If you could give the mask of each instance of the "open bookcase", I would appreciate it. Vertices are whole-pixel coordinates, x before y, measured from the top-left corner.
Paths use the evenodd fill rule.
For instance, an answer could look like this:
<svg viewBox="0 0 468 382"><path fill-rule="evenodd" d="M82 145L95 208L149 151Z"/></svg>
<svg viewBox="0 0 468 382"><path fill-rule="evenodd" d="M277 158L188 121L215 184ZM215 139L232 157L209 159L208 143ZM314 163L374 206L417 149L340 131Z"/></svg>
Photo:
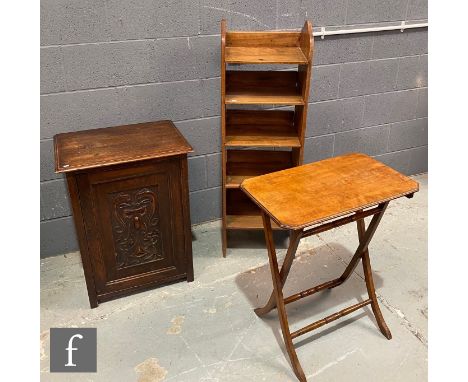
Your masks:
<svg viewBox="0 0 468 382"><path fill-rule="evenodd" d="M248 199L239 187L244 179L296 166L302 164L313 51L313 39L311 22L306 21L301 31L260 31L251 32L226 30L226 20L221 20L221 118L222 140L222 236L223 256L226 257L227 243L227 230L244 229L263 229L260 211L256 205ZM296 65L295 70L262 70L262 64L279 65L287 64ZM232 65L252 64L256 70L233 70ZM286 109L277 109L281 106L290 106ZM257 110L252 106L239 105L258 105ZM279 229L278 225L272 228Z"/></svg>

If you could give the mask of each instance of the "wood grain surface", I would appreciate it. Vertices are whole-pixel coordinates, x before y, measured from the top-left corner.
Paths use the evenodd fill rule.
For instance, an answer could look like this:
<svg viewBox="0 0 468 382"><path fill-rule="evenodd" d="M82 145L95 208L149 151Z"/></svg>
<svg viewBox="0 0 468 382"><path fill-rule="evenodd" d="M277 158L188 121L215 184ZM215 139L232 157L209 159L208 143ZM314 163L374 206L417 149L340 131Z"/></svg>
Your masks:
<svg viewBox="0 0 468 382"><path fill-rule="evenodd" d="M171 120L136 124L58 134L54 136L55 164L55 170L60 173L100 167L143 160L183 154L193 151L191 146L177 129Z"/></svg>
<svg viewBox="0 0 468 382"><path fill-rule="evenodd" d="M240 187L259 207L269 214L274 221L283 228L298 229L338 217L403 196L409 195L418 191L419 187L417 182L401 174L380 162L364 154L353 153L281 171L244 180Z"/></svg>

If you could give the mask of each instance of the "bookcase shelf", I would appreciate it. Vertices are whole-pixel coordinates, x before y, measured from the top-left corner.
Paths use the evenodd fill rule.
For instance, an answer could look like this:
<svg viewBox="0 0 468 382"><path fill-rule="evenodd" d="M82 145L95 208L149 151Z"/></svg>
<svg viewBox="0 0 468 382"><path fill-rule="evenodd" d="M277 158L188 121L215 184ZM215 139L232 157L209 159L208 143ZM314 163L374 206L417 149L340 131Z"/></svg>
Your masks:
<svg viewBox="0 0 468 382"><path fill-rule="evenodd" d="M226 62L229 63L258 64L307 64L307 59L302 51L299 47L285 47L279 48L257 47L226 47Z"/></svg>
<svg viewBox="0 0 468 382"><path fill-rule="evenodd" d="M251 229L255 230L259 230L263 229L262 217L259 210L258 213L254 215L226 215L226 225L227 229L240 230ZM271 221L273 230L278 230L283 229L277 225L274 221Z"/></svg>
<svg viewBox="0 0 468 382"><path fill-rule="evenodd" d="M221 118L222 140L222 240L223 256L227 256L227 230L254 229L263 229L260 209L247 197L239 187L244 179L293 167L302 164L313 51L312 23L306 21L301 31L226 31L226 20L221 21ZM261 64L298 65L294 70L261 70ZM259 105L290 106L287 110L279 109L245 109L235 105ZM259 70L235 70L230 65L257 64ZM281 228L272 222L272 227L277 230Z"/></svg>
<svg viewBox="0 0 468 382"><path fill-rule="evenodd" d="M263 228L260 209L245 195L243 191L237 188L237 189L226 189L227 207L226 224L228 229L261 229ZM274 229L281 229L278 225L274 224Z"/></svg>
<svg viewBox="0 0 468 382"><path fill-rule="evenodd" d="M225 104L271 104L294 105L304 105L305 101L298 83L298 72L290 71L226 71L226 87Z"/></svg>
<svg viewBox="0 0 468 382"><path fill-rule="evenodd" d="M291 155L291 151L252 150L230 150L227 152L226 173L226 188L239 188L242 181L248 178L265 174L272 172L286 169L292 167L293 164Z"/></svg>
<svg viewBox="0 0 468 382"><path fill-rule="evenodd" d="M227 110L226 117L226 136L225 143L226 147L234 147L238 146L253 147L301 147L301 143L297 127L294 123L294 111L282 110Z"/></svg>

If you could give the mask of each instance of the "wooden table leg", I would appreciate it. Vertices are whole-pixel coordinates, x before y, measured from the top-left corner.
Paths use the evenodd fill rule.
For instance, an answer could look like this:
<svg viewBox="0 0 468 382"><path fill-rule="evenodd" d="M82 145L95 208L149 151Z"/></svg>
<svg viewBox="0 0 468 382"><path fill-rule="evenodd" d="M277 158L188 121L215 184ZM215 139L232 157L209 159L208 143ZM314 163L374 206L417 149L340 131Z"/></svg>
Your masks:
<svg viewBox="0 0 468 382"><path fill-rule="evenodd" d="M273 291L265 307L255 309L257 315L262 316L277 307L283 337L293 370L300 381L307 381L299 361L292 340L297 337L353 312L358 309L370 304L380 329L386 338L391 339L392 335L385 322L376 297L369 256L368 246L388 205L388 201L379 205L379 210L374 215L366 231L364 218L360 217L353 220L357 222L359 241L359 245L352 259L342 275L338 278L290 296L285 299L283 295L283 288L287 278L300 240L304 235L303 229L292 232L287 253L280 272L278 265L270 218L266 213L262 211L262 216L273 284ZM289 327L285 305L311 295L321 290L338 286L345 282L350 276L358 263L362 258L366 285L369 299L354 305L311 324L292 333Z"/></svg>
<svg viewBox="0 0 468 382"><path fill-rule="evenodd" d="M349 278L361 259L362 259L365 252L369 253L367 249L363 252L359 251L356 251L348 265L342 275L337 279L338 283L327 289L332 289L344 283ZM356 221L358 225L358 233L360 242L364 241L365 232L366 234L365 228L365 224L360 228L359 224L360 221L364 222L364 219L360 219ZM378 216L379 222L385 211L386 204ZM357 210L356 215L361 212Z"/></svg>
<svg viewBox="0 0 468 382"><path fill-rule="evenodd" d="M273 286L278 313L284 341L294 372L298 379L302 382L307 382L306 378L298 359L292 340L287 317L285 306L283 299L282 284L281 277L279 272L278 265L272 231L270 218L266 213L262 211L262 216L265 236L268 252L271 275L272 275Z"/></svg>
<svg viewBox="0 0 468 382"><path fill-rule="evenodd" d="M296 251L301 238L301 231L292 231L290 237L288 249L280 271L281 289L283 288L285 284L292 264L295 257ZM265 306L255 309L254 312L260 317L264 316L276 307L275 291L273 290L268 301Z"/></svg>
<svg viewBox="0 0 468 382"><path fill-rule="evenodd" d="M372 301L371 306L373 312L380 330L385 337L390 340L393 337L384 319L380 309L375 291L370 261L369 252L367 248L362 255L363 269L365 278L366 286L368 293L369 297ZM365 223L363 218L357 221L358 234L360 242L364 239L365 233Z"/></svg>

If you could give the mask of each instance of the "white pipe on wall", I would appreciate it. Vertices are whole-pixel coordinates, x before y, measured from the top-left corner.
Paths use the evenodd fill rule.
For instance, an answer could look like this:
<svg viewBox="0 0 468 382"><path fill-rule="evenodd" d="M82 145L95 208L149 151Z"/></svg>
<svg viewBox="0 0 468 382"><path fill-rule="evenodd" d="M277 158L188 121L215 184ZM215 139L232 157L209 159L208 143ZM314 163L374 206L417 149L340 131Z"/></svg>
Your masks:
<svg viewBox="0 0 468 382"><path fill-rule="evenodd" d="M403 20L400 25L385 26L375 27L369 27L349 29L330 30L326 30L323 26L320 31L313 32L313 36L319 36L323 39L325 36L332 35L340 35L358 33L376 32L385 31L399 30L402 32L406 29L423 28L428 27L428 22L422 23L417 23L407 24Z"/></svg>

